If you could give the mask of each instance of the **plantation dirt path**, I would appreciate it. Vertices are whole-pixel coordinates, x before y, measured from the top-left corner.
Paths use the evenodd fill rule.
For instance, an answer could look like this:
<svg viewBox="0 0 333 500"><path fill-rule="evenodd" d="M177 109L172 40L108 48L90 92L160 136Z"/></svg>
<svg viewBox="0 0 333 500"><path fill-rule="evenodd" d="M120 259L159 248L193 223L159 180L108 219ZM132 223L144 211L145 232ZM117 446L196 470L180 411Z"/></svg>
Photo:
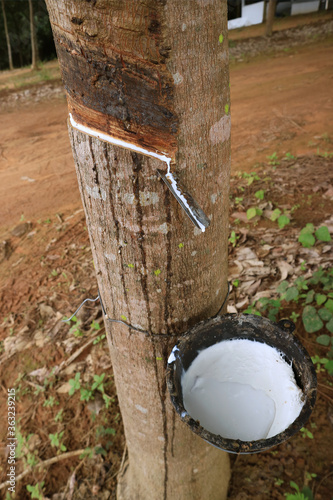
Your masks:
<svg viewBox="0 0 333 500"><path fill-rule="evenodd" d="M232 161L232 171L251 170L256 163L264 160L275 151L281 156L287 152L295 154L306 154L311 152L329 150L329 139L333 136L332 109L333 66L329 64L332 54L332 43L328 40L273 56L261 56L248 62L233 64L231 68ZM0 192L1 202L0 227L5 229L17 223L23 213L25 219L43 217L52 213L77 209L81 204L66 127L67 109L63 93L46 92L41 98L41 88L20 92L24 96L13 103L13 94L1 99L0 116Z"/></svg>

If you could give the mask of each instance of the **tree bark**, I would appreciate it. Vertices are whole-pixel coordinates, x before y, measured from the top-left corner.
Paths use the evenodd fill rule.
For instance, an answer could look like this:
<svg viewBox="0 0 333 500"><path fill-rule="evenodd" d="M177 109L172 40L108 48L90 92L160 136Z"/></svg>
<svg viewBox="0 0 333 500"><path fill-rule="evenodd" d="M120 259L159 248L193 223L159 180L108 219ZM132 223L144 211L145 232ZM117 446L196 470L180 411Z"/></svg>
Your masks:
<svg viewBox="0 0 333 500"><path fill-rule="evenodd" d="M217 313L227 292L228 197L230 162L230 116L227 27L227 2L218 0L145 0L102 0L83 2L47 0L47 4L72 118L88 128L124 141L125 147L116 146L68 126L92 248L98 284L108 318L122 319L143 332L106 320L106 327L128 451L128 460L119 477L117 495L120 500L203 500L223 500L226 496L230 472L228 456L194 435L180 420L173 409L167 391L165 373L168 356L179 335L198 322ZM134 151L136 146L171 158L171 168L209 216L211 223L205 233L195 228L164 184L158 180L157 169L167 171L166 163Z"/></svg>
<svg viewBox="0 0 333 500"><path fill-rule="evenodd" d="M31 45L32 62L31 67L34 71L38 69L38 53L37 42L35 25L34 18L34 14L32 0L29 0L29 9L30 23Z"/></svg>
<svg viewBox="0 0 333 500"><path fill-rule="evenodd" d="M14 69L12 57L12 54L10 40L7 23L7 21L5 9L4 0L1 0L2 8L4 23L5 34L7 46L8 53L9 69L12 70Z"/></svg>
<svg viewBox="0 0 333 500"><path fill-rule="evenodd" d="M267 15L266 26L266 36L272 36L273 30L273 26L275 15L277 0L269 0L268 3Z"/></svg>

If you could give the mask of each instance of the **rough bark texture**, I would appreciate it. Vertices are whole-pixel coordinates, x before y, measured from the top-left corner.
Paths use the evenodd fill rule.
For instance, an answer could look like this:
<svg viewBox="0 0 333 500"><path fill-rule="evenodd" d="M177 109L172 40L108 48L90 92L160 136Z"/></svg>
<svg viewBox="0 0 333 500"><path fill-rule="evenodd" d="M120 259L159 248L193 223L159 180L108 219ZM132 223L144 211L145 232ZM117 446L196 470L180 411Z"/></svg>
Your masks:
<svg viewBox="0 0 333 500"><path fill-rule="evenodd" d="M14 69L13 64L11 48L10 39L8 30L6 14L5 9L4 0L1 0L2 8L4 23L5 34L7 46L8 53L9 69L12 70Z"/></svg>
<svg viewBox="0 0 333 500"><path fill-rule="evenodd" d="M268 5L267 11L266 30L266 36L272 36L273 30L273 26L275 15L277 0L269 0Z"/></svg>
<svg viewBox="0 0 333 500"><path fill-rule="evenodd" d="M227 272L228 192L230 161L230 130L227 25L227 3L219 0L145 0L105 0L81 2L47 0L71 114L80 122L154 151L168 152L173 160L172 168L211 219L211 224L204 234L194 227L155 172L166 167L162 162L100 141L70 127L70 135L94 258L98 283L107 314L111 319L125 317L127 322L147 332L140 333L123 325L106 321L114 373L125 430L129 461L119 477L118 499L221 500L226 497L229 474L228 456L209 445L189 431L178 418L171 405L166 385L165 372L168 355L178 336L199 321L216 314L226 294Z"/></svg>
<svg viewBox="0 0 333 500"><path fill-rule="evenodd" d="M37 46L36 33L34 20L34 16L32 0L29 0L29 9L30 23L31 45L32 62L31 67L33 69L37 69L38 67L38 55Z"/></svg>

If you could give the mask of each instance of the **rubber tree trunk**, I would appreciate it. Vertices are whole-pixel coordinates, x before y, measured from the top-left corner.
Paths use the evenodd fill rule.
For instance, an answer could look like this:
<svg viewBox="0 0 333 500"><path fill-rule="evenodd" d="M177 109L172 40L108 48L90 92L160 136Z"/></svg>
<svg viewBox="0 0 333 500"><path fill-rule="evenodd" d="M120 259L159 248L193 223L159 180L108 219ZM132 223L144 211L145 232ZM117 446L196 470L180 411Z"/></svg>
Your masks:
<svg viewBox="0 0 333 500"><path fill-rule="evenodd" d="M12 57L12 54L10 40L7 23L7 21L5 9L4 0L1 0L3 17L4 23L5 34L7 46L8 53L9 69L12 70L14 69Z"/></svg>
<svg viewBox="0 0 333 500"><path fill-rule="evenodd" d="M266 26L266 36L272 36L273 30L273 26L275 15L277 0L269 0L268 3L267 13Z"/></svg>
<svg viewBox="0 0 333 500"><path fill-rule="evenodd" d="M86 2L46 0L68 100L69 111L74 121L89 128L89 134L68 126L91 243L99 288L107 315L111 318L122 319L145 333L105 320L120 407L124 424L128 458L118 481L117 499L162 500L221 500L226 498L229 475L229 457L194 435L178 418L171 405L167 391L165 373L168 356L178 336L196 323L217 313L225 297L227 284L228 197L230 160L230 115L227 30L227 2L219 0L101 0ZM158 169L167 172L166 162L133 151L137 146L172 159L171 168L212 220L205 233L195 227L156 173ZM116 146L92 136L92 130L126 142L125 147Z"/></svg>
<svg viewBox="0 0 333 500"><path fill-rule="evenodd" d="M34 20L34 16L33 5L32 0L29 0L29 5L30 27L31 45L31 49L32 61L31 68L35 70L38 69L38 55L37 42L35 24Z"/></svg>

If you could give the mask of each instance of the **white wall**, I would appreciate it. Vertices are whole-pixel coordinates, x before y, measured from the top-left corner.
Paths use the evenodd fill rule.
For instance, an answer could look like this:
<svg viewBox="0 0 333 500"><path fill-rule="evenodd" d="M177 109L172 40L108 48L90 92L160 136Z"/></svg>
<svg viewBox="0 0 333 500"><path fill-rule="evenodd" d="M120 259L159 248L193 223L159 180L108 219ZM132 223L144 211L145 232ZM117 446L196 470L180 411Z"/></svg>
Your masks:
<svg viewBox="0 0 333 500"><path fill-rule="evenodd" d="M312 0L314 1L302 2L292 2L291 11L291 15L303 14L318 11L319 5L319 0Z"/></svg>

